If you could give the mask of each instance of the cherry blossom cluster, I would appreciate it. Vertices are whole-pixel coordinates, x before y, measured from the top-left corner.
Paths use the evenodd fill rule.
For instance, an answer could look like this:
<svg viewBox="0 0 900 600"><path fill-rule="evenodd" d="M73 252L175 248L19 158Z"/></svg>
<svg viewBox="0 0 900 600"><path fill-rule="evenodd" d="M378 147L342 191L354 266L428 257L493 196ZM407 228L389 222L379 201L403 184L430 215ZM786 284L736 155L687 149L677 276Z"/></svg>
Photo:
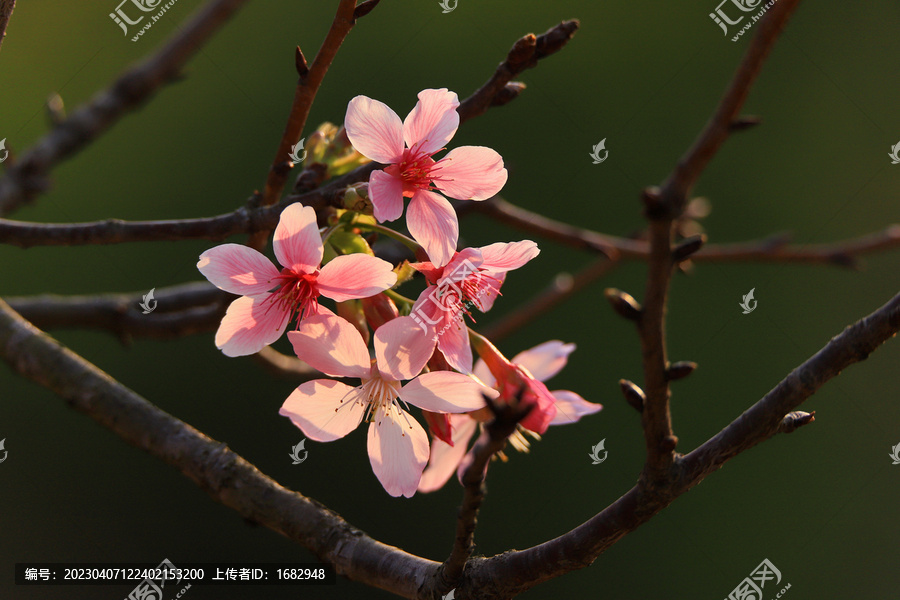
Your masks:
<svg viewBox="0 0 900 600"><path fill-rule="evenodd" d="M366 192L372 213L343 211L326 227L320 229L315 211L298 203L285 208L273 236L273 251L281 269L260 252L240 244L222 244L203 253L197 267L218 288L240 296L230 304L214 340L226 356L252 355L279 339L292 321L296 326L286 334L298 358L328 377L302 383L287 399L279 411L311 439L322 443L340 439L367 421L367 448L373 472L389 495L410 497L417 491L433 491L466 468L469 442L491 416L485 402L521 402L532 408L508 442L516 449L528 450L527 435L538 440L550 425L572 423L603 408L570 391L549 391L543 381L561 371L575 345L549 341L507 360L492 343L468 327L465 316L491 309L508 274L539 255L537 244L528 240L457 250L459 230L457 215L445 196L459 200L485 200L500 192L508 177L501 155L488 147L458 146L439 159L434 158L454 136L459 124L457 95L443 88L420 91L417 104L404 121L385 104L361 95L350 101L345 119L345 135L357 154L387 166L371 174ZM394 265L373 255L364 231L389 231L379 223L398 220L404 213L404 198L410 198L405 221L422 261ZM414 301L396 290L418 271L427 285ZM419 408L433 440L411 412L411 407ZM323 297L335 302L335 312L320 302ZM355 387L337 379L359 381ZM473 348L481 359L474 363Z"/></svg>

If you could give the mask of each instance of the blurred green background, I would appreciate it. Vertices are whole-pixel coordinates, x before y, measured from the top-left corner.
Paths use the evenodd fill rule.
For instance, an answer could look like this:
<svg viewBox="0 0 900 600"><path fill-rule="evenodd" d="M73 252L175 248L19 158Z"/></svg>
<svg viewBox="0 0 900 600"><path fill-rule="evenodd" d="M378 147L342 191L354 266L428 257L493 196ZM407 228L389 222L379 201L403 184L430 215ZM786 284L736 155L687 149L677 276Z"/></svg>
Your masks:
<svg viewBox="0 0 900 600"><path fill-rule="evenodd" d="M322 121L342 122L348 100L359 93L380 99L405 116L423 87L447 87L465 97L484 82L518 36L578 17L583 27L569 46L522 76L529 88L518 100L463 125L452 145L489 145L503 154L511 176L503 194L513 203L604 232L627 235L643 227L638 192L663 179L709 117L749 40L732 43L708 17L717 1L459 1L456 11L443 15L437 1L386 0L350 34L320 92L305 134ZM723 598L766 557L792 586L786 598L897 598L900 470L887 455L900 438L897 374L900 346L895 340L821 390L802 408L817 411L816 423L796 434L776 438L738 457L585 569L534 588L524 598ZM863 4L824 0L802 4L763 70L743 112L764 116L764 125L731 138L695 189L714 205L705 225L712 242L744 241L790 229L798 242L826 242L865 234L900 221L900 170L886 155L900 137L899 4L883 0ZM43 222L197 217L231 211L262 185L294 93L293 46L312 56L329 28L336 1L250 2L186 68L187 76L53 173L54 188L13 218ZM5 367L0 368L0 431L10 455L0 468L0 597L20 599L99 599L124 597L131 587L14 587L13 563L25 561L311 561L307 551L266 529L249 526L173 469L135 448ZM271 378L249 359L226 359L214 348L212 333L172 342L139 341L126 348L105 332L57 331L58 339L170 413L226 444L283 484L320 501L378 540L439 561L449 553L461 490L454 480L436 494L389 498L369 469L363 427L337 443L308 443L308 461L293 467L287 454L303 435L277 413L292 383ZM869 257L863 273L823 266L701 264L692 275L675 277L669 310L670 358L699 362L696 374L674 385L672 408L681 451L687 452L721 429L848 324L879 307L900 289L900 251ZM638 342L632 327L610 311L601 291L611 285L643 297L645 268L629 263L499 345L509 356L550 338L576 343L579 349L549 387L575 390L606 409L572 426L551 429L530 453L493 466L477 534L477 553L489 555L542 542L583 522L634 485L645 455L638 417L619 395L618 379L641 380ZM72 110L176 31L201 2L180 0L135 44L108 18L117 1L30 0L18 4L0 55L0 134L15 151L28 148L47 131L43 102L55 90ZM197 280L196 257L212 243L190 242L22 250L0 245L0 296L147 290ZM541 257L511 276L486 324L524 302L560 273L590 263L590 255L539 239ZM187 598L389 598L390 594L339 578L336 587L191 588ZM463 243L475 246L527 237L479 216L462 221ZM593 467L587 453L604 437L610 458ZM604 137L610 159L594 166L587 153ZM737 303L754 287L757 311L743 316Z"/></svg>

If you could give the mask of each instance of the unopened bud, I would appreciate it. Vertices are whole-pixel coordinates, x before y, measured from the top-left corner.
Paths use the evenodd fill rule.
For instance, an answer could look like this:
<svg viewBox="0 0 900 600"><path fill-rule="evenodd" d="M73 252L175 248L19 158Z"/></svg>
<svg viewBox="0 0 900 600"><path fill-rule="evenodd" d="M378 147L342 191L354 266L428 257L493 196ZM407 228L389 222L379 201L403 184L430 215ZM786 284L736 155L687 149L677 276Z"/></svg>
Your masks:
<svg viewBox="0 0 900 600"><path fill-rule="evenodd" d="M698 234L685 239L676 246L672 252L673 259L677 264L689 258L701 248L705 243L707 238L704 234Z"/></svg>
<svg viewBox="0 0 900 600"><path fill-rule="evenodd" d="M618 382L627 402L639 412L643 411L646 396L642 389L628 379L622 379Z"/></svg>
<svg viewBox="0 0 900 600"><path fill-rule="evenodd" d="M343 205L346 209L368 215L373 215L373 206L368 196L368 183L357 183L346 188L343 197Z"/></svg>
<svg viewBox="0 0 900 600"><path fill-rule="evenodd" d="M615 311L621 316L632 321L636 321L640 319L642 312L641 306L631 295L616 288L606 288L605 294Z"/></svg>
<svg viewBox="0 0 900 600"><path fill-rule="evenodd" d="M692 373L697 367L697 363L686 361L679 361L671 364L666 370L666 376L669 381L675 381L686 377Z"/></svg>

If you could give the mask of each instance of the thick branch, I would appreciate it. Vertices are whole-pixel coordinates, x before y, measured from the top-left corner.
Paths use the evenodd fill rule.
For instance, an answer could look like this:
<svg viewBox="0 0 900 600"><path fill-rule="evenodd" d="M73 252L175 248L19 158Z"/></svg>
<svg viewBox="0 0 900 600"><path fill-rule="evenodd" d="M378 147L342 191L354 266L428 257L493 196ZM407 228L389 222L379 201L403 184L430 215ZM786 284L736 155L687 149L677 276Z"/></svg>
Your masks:
<svg viewBox="0 0 900 600"><path fill-rule="evenodd" d="M219 502L233 509L246 519L263 525L301 544L322 560L335 565L338 572L351 579L387 590L406 598L417 598L419 589L438 568L439 564L412 555L372 539L317 502L281 486L227 447L159 409L27 322L0 299L0 355L17 373L46 387L67 401L71 407L89 416L125 440L177 468Z"/></svg>
<svg viewBox="0 0 900 600"><path fill-rule="evenodd" d="M779 383L776 387L719 433L676 463L678 476L669 488L647 488L640 483L584 524L552 540L525 550L506 553L486 559L473 559L467 567L467 584L480 592L479 598L489 599L509 598L547 580L589 565L610 546L648 520L733 457L778 433L790 429L784 422L786 417L800 425L811 420L805 413L790 414L829 380L853 364L864 360L882 344L900 331L900 293L882 307L846 329Z"/></svg>
<svg viewBox="0 0 900 600"><path fill-rule="evenodd" d="M244 4L247 0L215 0L202 8L159 52L124 74L108 89L98 94L87 104L79 108L9 167L0 183L0 215L7 215L48 187L47 175L61 161L75 154L114 125L125 114L140 107L163 85L176 79L184 65L233 14Z"/></svg>

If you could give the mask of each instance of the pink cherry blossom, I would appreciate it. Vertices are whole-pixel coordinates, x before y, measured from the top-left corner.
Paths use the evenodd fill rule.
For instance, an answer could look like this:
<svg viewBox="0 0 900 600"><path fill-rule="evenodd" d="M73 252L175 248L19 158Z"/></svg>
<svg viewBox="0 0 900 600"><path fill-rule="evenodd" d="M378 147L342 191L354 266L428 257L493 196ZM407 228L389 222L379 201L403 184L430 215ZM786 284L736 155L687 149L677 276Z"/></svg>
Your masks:
<svg viewBox="0 0 900 600"><path fill-rule="evenodd" d="M317 315L304 320L297 330L287 333L297 355L314 368L330 376L359 378L361 382L356 388L327 378L303 383L287 399L279 412L290 419L310 439L325 442L344 437L366 418L369 422L368 435L368 451L373 471L387 492L393 496L411 497L415 492L429 456L428 437L421 425L402 408L398 400L437 413L469 412L484 407L484 395L495 398L497 393L464 374L445 371L431 372L419 375L435 345L408 317L396 318L379 327L374 334L375 360L371 360L367 347L358 331L348 321L333 315Z"/></svg>
<svg viewBox="0 0 900 600"><path fill-rule="evenodd" d="M463 315L467 314L471 317L471 306L485 313L492 307L508 271L521 267L539 254L539 250L534 242L526 240L512 243L496 243L480 248L468 248L455 254L446 266L440 267L428 262L413 264L415 268L424 274L430 285L420 294L409 315L436 339L438 348L452 367L460 372L471 373L473 362L472 352Z"/></svg>
<svg viewBox="0 0 900 600"><path fill-rule="evenodd" d="M438 437L433 438L429 463L422 476L418 488L420 492L430 492L440 488L464 463L469 441L480 427L477 412L474 416L467 414L449 414L451 444ZM569 354L575 350L575 345L554 340L546 342L516 355L510 362L535 379L541 382L553 377L565 366ZM558 425L576 422L583 416L602 410L602 405L589 402L574 392L563 390L549 392L554 401L555 412L549 421L548 425ZM522 433L527 433L536 439L540 439L539 434L525 427L526 420L510 439L510 444L518 450L528 452L529 443ZM500 389L502 394L502 388L484 360L479 360L474 369L474 374L487 385Z"/></svg>
<svg viewBox="0 0 900 600"><path fill-rule="evenodd" d="M338 302L370 296L388 289L396 283L396 276L389 262L364 254L337 256L320 269L324 247L318 229L314 209L295 203L284 210L274 234L273 250L283 268L279 270L269 259L254 249L238 244L226 244L215 247L201 254L197 267L208 280L222 290L243 296L230 304L216 334L215 343L228 357L254 354L280 337L289 321L296 316L298 323L306 316L332 312L318 304L319 295L323 295Z"/></svg>
<svg viewBox="0 0 900 600"><path fill-rule="evenodd" d="M397 114L383 103L364 96L357 96L350 101L345 119L346 133L354 147L366 157L389 166L383 170L373 172L369 181L369 194L377 221L392 221L400 217L403 211L403 197L411 198L407 215L407 226L413 237L423 246L432 262L439 266L446 265L452 257L458 240L458 220L450 203L437 190L452 198L463 200L484 200L496 195L505 184L508 176L501 156L490 148L475 146L458 147L436 162L432 157L443 149L455 134L459 124L457 95L443 88L422 90L418 95L418 103L402 123Z"/></svg>

